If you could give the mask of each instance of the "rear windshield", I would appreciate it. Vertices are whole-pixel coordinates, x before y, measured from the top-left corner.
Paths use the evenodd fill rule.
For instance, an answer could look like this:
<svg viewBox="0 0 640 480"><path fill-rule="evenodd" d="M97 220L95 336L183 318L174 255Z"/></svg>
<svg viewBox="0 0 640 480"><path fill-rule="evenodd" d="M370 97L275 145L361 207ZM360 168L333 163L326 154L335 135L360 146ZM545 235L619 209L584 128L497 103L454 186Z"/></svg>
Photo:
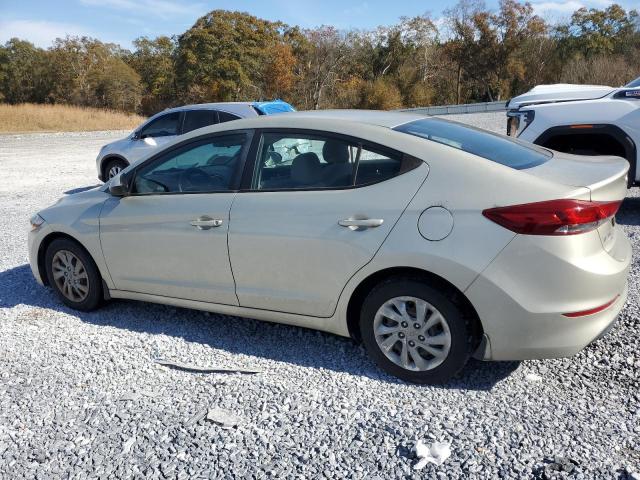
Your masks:
<svg viewBox="0 0 640 480"><path fill-rule="evenodd" d="M456 122L433 118L426 118L403 124L393 129L397 131L410 134L464 151L518 170L534 167L543 164L553 156L550 151L516 140Z"/></svg>

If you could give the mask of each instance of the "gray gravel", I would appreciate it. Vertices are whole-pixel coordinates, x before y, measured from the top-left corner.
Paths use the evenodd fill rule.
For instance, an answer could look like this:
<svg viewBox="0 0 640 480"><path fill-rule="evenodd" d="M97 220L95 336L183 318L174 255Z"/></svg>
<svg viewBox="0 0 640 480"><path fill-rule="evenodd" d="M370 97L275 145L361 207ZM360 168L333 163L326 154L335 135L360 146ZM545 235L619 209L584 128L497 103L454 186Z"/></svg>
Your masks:
<svg viewBox="0 0 640 480"><path fill-rule="evenodd" d="M629 302L611 333L571 359L494 363L472 362L460 376L444 387L423 387L405 384L379 372L367 358L363 348L350 340L304 329L135 302L115 301L95 313L79 313L63 307L50 291L35 284L27 264L26 240L29 216L68 191L95 184L94 158L100 146L121 134L103 133L0 136L0 225L2 252L0 259L0 478L83 478L90 477L213 478L245 477L252 478L320 477L335 478L631 478L631 473L640 471L640 361L638 281L631 280ZM431 464L415 473L412 446L417 439L450 442L453 454L439 467ZM263 370L257 375L192 373L155 364L157 357L198 366L241 367ZM635 188L624 205L618 219L637 246L640 242L640 199ZM206 418L209 410L231 416L239 425L228 429ZM504 117L491 119L473 116L472 122L503 126ZM636 257L631 278L640 274Z"/></svg>

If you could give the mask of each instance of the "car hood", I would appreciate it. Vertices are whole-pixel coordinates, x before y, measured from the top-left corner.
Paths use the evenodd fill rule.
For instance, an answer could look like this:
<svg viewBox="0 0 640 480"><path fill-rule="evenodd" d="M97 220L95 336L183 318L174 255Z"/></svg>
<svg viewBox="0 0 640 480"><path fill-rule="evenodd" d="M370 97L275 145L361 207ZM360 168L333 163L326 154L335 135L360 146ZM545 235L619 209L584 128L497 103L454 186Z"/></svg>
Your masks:
<svg viewBox="0 0 640 480"><path fill-rule="evenodd" d="M591 85L561 84L553 84L551 85L543 85L537 86L528 92L513 98L507 104L507 109L516 109L526 105L545 103L550 103L563 101L582 100L589 100L601 98L616 90L611 86Z"/></svg>
<svg viewBox="0 0 640 480"><path fill-rule="evenodd" d="M98 186L70 190L54 204L38 212L40 216L48 222L57 222L60 217L65 217L67 213L78 210L81 214L90 217L95 216L96 220L99 215L99 210L106 199L111 197L105 185L96 185Z"/></svg>
<svg viewBox="0 0 640 480"><path fill-rule="evenodd" d="M102 148L102 151L109 151L114 149L118 149L128 144L128 143L131 139L130 138L131 134L127 135L129 136L114 141L104 145Z"/></svg>

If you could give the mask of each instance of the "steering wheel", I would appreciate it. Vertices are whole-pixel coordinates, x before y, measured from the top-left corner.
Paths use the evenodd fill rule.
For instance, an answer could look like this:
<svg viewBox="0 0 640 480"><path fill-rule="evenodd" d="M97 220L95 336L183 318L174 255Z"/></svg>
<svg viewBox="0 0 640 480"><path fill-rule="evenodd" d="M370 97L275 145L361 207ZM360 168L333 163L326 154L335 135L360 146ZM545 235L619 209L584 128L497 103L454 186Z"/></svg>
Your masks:
<svg viewBox="0 0 640 480"><path fill-rule="evenodd" d="M179 190L180 192L189 191L201 191L211 189L213 180L219 181L221 185L224 185L225 181L221 175L215 174L210 175L198 168L192 167L185 170L180 174L178 182Z"/></svg>

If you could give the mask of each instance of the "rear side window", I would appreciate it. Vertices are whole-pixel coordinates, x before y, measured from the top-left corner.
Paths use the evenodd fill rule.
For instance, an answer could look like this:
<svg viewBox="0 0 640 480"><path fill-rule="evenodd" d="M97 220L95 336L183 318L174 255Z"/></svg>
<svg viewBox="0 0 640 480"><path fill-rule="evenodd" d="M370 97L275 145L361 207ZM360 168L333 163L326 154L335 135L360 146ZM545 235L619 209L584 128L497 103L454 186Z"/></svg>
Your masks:
<svg viewBox="0 0 640 480"><path fill-rule="evenodd" d="M425 118L395 127L394 130L416 136L452 147L484 158L518 170L530 168L540 165L552 158L552 154L544 149L528 145L523 142L455 122L432 118Z"/></svg>
<svg viewBox="0 0 640 480"><path fill-rule="evenodd" d="M219 122L222 123L234 120L236 120L242 118L238 116L227 112L221 111L218 112L219 118Z"/></svg>
<svg viewBox="0 0 640 480"><path fill-rule="evenodd" d="M201 128L217 123L216 112L212 110L193 110L185 112L185 117L183 127L183 133L185 133Z"/></svg>
<svg viewBox="0 0 640 480"><path fill-rule="evenodd" d="M262 135L251 188L255 190L328 189L358 187L384 181L421 165L423 161L380 146L371 146L357 139L340 137L324 132L305 133L301 132L270 132Z"/></svg>

